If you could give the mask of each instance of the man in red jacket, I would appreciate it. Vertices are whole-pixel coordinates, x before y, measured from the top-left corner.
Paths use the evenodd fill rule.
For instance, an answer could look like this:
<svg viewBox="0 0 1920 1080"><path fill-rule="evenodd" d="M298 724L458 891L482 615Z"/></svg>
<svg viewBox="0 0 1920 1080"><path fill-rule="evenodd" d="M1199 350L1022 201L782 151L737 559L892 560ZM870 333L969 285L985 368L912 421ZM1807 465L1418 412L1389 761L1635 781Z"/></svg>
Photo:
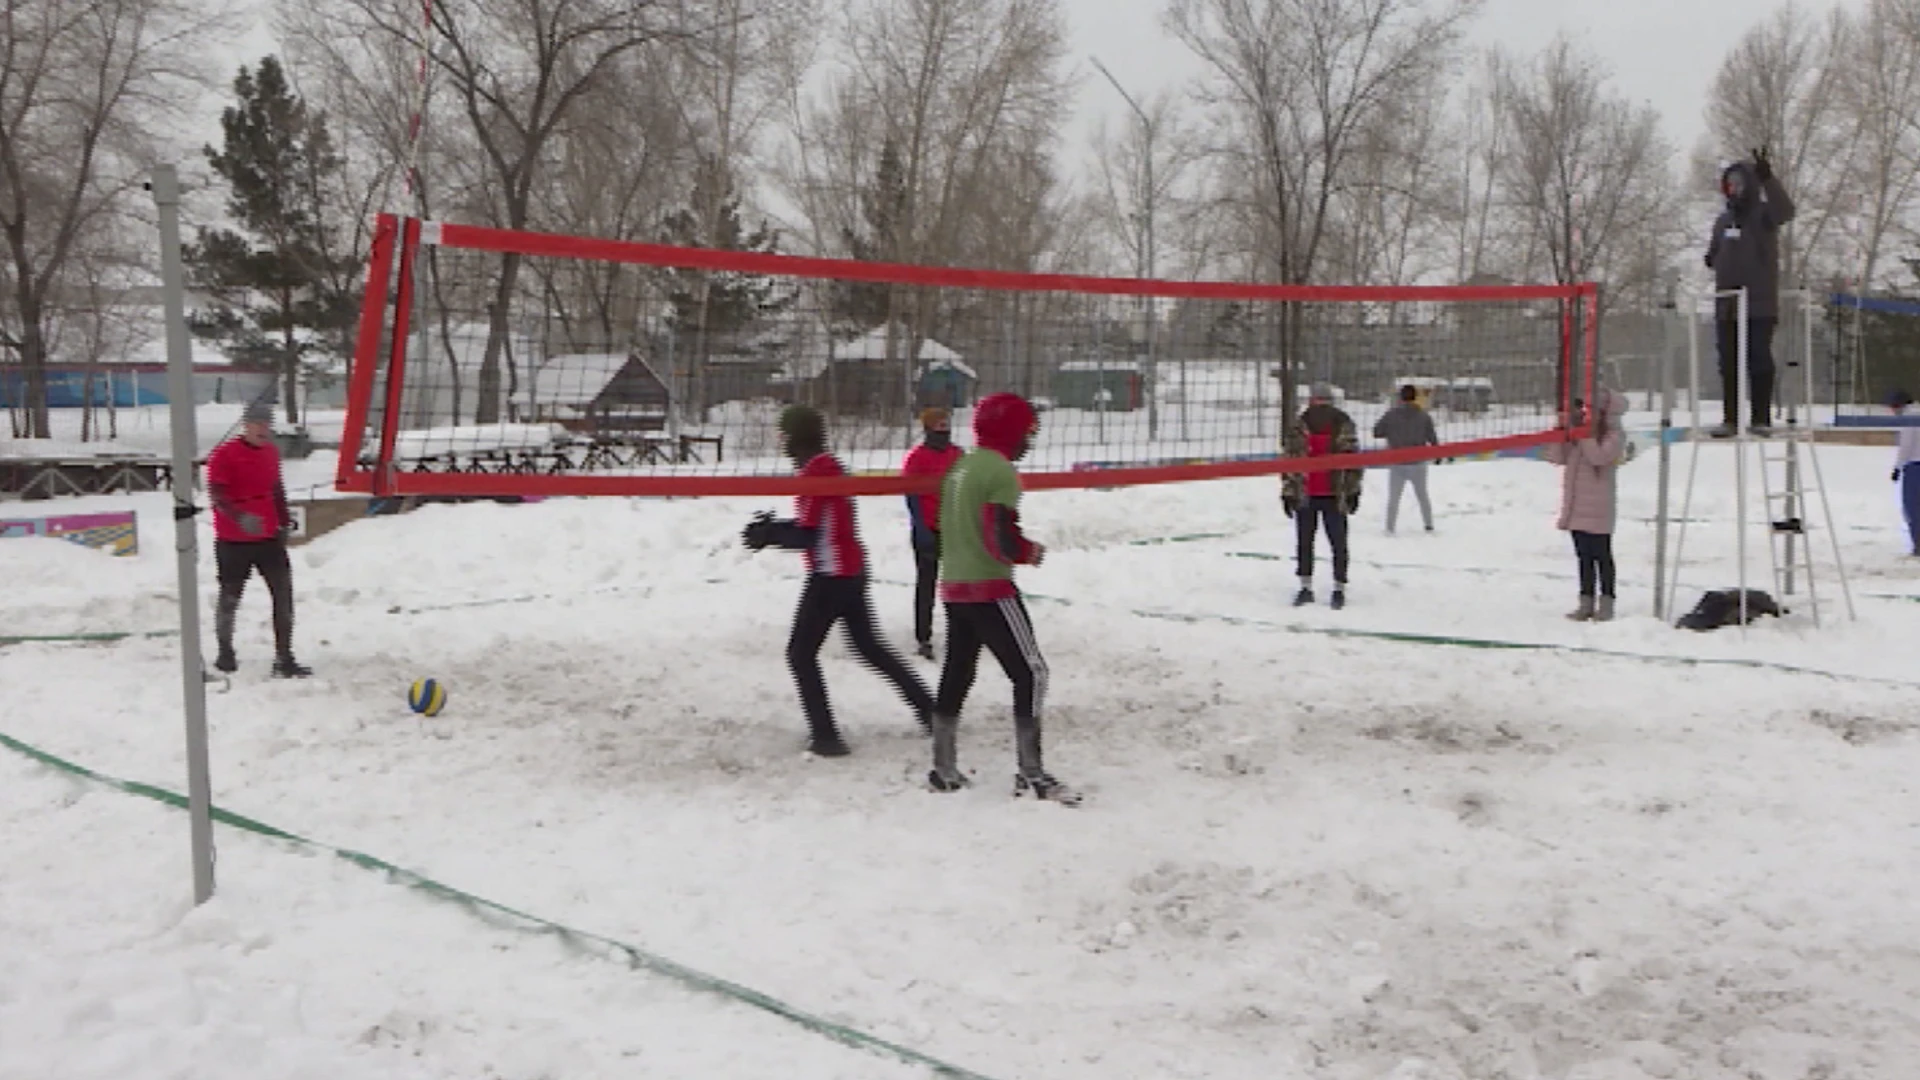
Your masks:
<svg viewBox="0 0 1920 1080"><path fill-rule="evenodd" d="M258 569L271 595L276 656L271 673L280 678L305 677L312 671L295 660L291 646L294 615L290 564L285 541L294 526L284 485L279 454L271 439L271 405L256 401L245 408L240 436L223 442L208 459L206 470L207 485L214 512L216 565L220 591L216 615L217 656L214 667L229 674L238 668L232 645L235 617L244 588L253 571Z"/></svg>
<svg viewBox="0 0 1920 1080"><path fill-rule="evenodd" d="M933 611L940 556L940 496L937 492L905 496L913 529L911 534L916 563L914 607L917 654L926 659L934 659L932 644ZM942 477L961 455L960 449L952 444L949 413L945 408L931 407L921 411L920 420L924 435L923 442L909 452L903 466L903 476Z"/></svg>
<svg viewBox="0 0 1920 1080"><path fill-rule="evenodd" d="M1319 523L1324 523L1333 558L1334 586L1330 602L1334 609L1344 608L1350 558L1348 543L1348 519L1358 508L1363 478L1362 469L1320 469L1283 476L1283 507L1288 517L1296 520L1297 546L1296 562L1300 588L1293 602L1296 607L1313 603L1315 541ZM1334 391L1329 383L1315 383L1310 390L1309 403L1296 426L1286 431L1282 449L1287 457L1321 457L1355 453L1358 449L1357 433L1351 417L1333 404Z"/></svg>

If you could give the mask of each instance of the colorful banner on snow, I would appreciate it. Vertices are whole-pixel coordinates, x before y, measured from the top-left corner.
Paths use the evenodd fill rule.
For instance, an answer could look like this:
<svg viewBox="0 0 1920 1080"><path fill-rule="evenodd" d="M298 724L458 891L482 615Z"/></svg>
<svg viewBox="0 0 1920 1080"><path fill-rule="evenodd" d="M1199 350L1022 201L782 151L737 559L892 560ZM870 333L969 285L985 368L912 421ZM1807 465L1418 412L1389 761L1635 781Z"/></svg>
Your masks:
<svg viewBox="0 0 1920 1080"><path fill-rule="evenodd" d="M136 515L131 511L97 514L70 515L35 518L0 518L0 538L32 537L36 536L57 538L120 556L134 555L138 553Z"/></svg>

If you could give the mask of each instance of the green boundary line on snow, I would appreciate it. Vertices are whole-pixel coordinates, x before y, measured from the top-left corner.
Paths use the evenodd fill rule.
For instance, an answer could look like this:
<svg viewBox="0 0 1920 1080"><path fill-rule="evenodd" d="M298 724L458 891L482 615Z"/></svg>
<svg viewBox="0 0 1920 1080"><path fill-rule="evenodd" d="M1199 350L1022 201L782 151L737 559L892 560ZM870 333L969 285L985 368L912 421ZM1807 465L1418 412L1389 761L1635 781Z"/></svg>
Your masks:
<svg viewBox="0 0 1920 1080"><path fill-rule="evenodd" d="M1190 624L1215 623L1284 633L1383 641L1401 644L1506 651L1556 652L1669 665L1733 667L1905 688L1920 688L1920 682L1877 676L1848 674L1817 668L1761 660L1642 653L1563 643L1518 641L1437 634L1316 626L1299 623L1286 623L1255 617L1145 609L1111 608L1137 617ZM1100 607L1044 594L1023 591L1022 596L1029 600L1068 606ZM911 583L893 579L874 579L890 585L910 587Z"/></svg>
<svg viewBox="0 0 1920 1080"><path fill-rule="evenodd" d="M693 989L720 995L783 1018L811 1032L854 1049L891 1056L904 1063L931 1069L937 1075L965 1080L991 1080L985 1076L869 1034L814 1015L764 993L694 969L623 942L594 933L578 930L467 892L365 853L337 848L215 806L211 812L214 820L227 826L337 856L364 869L385 875L390 880L474 911L506 916L533 931L551 934L581 950L611 952L624 958L630 967L646 969ZM167 788L108 776L1 733L0 745L48 768L185 811L188 798Z"/></svg>
<svg viewBox="0 0 1920 1080"><path fill-rule="evenodd" d="M115 642L135 638L149 639L178 636L178 630L153 630L149 631L113 631L77 632L60 634L0 635L0 646L41 643L100 643Z"/></svg>

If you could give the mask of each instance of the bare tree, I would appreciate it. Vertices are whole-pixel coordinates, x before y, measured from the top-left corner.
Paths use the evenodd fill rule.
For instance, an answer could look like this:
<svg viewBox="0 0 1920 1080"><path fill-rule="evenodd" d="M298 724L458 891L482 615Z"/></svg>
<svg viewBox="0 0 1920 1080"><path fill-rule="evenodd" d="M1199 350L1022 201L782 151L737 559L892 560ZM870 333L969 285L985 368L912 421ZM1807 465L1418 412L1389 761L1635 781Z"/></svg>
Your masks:
<svg viewBox="0 0 1920 1080"><path fill-rule="evenodd" d="M1842 123L1827 122L1843 130L1828 135L1825 141L1847 145L1845 183L1829 184L1830 204L1818 221L1837 220L1834 240L1848 240L1852 250L1835 253L1834 268L1847 267L1845 277L1857 279L1861 288L1870 288L1878 275L1889 239L1911 220L1912 203L1920 185L1920 5L1910 0L1868 0L1854 27L1828 61L1839 67Z"/></svg>
<svg viewBox="0 0 1920 1080"><path fill-rule="evenodd" d="M1799 210L1795 223L1783 230L1781 241L1782 282L1802 281L1806 256L1818 249L1828 234L1854 167L1855 126L1847 115L1847 65L1850 61L1850 16L1838 8L1820 20L1790 0L1766 20L1748 31L1723 61L1711 88L1707 109L1710 157L1725 161L1744 157L1751 148L1769 147L1776 172L1793 195Z"/></svg>
<svg viewBox="0 0 1920 1080"><path fill-rule="evenodd" d="M139 189L142 168L160 157L161 132L205 84L200 54L222 14L186 0L0 0L0 238L8 265L6 296L0 299L0 345L16 353L23 370L25 406L21 435L50 437L46 392L50 328L64 291L77 288L71 265L90 239L107 235L129 192Z"/></svg>
<svg viewBox="0 0 1920 1080"><path fill-rule="evenodd" d="M1103 119L1093 135L1092 203L1105 239L1130 255L1135 276L1161 275L1166 264L1181 266L1191 261L1184 250L1185 230L1161 227L1168 219L1180 219L1194 160L1194 144L1174 93L1164 92L1149 96L1142 106L1147 118L1144 126L1129 108L1116 131ZM1149 236L1149 214L1154 228Z"/></svg>
<svg viewBox="0 0 1920 1080"><path fill-rule="evenodd" d="M1387 119L1394 102L1438 92L1441 75L1452 68L1464 23L1479 6L1476 0L1170 0L1165 24L1208 68L1199 98L1216 123L1213 153L1230 196L1247 213L1258 267L1283 283L1310 283L1320 271L1340 192L1356 181L1362 142ZM1282 305L1277 345L1281 362L1283 415L1294 415L1303 321L1299 305Z"/></svg>
<svg viewBox="0 0 1920 1080"><path fill-rule="evenodd" d="M1430 264L1443 239L1447 192L1441 163L1448 102L1438 94L1391 101L1382 109L1377 122L1361 132L1354 145L1355 177L1337 193L1333 202L1329 268L1337 279L1355 283L1408 284L1441 267Z"/></svg>
<svg viewBox="0 0 1920 1080"><path fill-rule="evenodd" d="M425 55L464 123L460 132L483 167L466 188L466 201L502 227L523 230L531 220L539 178L550 167L555 137L595 89L619 82L624 65L645 46L687 32L676 5L664 0L441 0L433 5L425 31L404 9L378 0L323 0L336 36L360 37L391 53ZM485 424L499 421L503 390L501 362L523 259L513 254L502 256L487 305L488 332L477 377L474 421Z"/></svg>
<svg viewBox="0 0 1920 1080"><path fill-rule="evenodd" d="M1556 282L1597 279L1617 290L1640 285L1644 261L1629 257L1645 237L1675 228L1676 193L1671 172L1672 148L1659 132L1659 116L1649 107L1636 107L1611 91L1602 65L1567 38L1558 39L1528 63L1502 62L1499 72L1499 102L1511 145L1502 185L1508 200L1542 248L1546 270Z"/></svg>
<svg viewBox="0 0 1920 1080"><path fill-rule="evenodd" d="M1051 151L1066 105L1067 81L1062 70L1067 30L1058 0L865 0L846 9L836 29L841 48L816 76L822 88L812 96L792 82L785 100L792 128L780 158L781 190L803 219L799 233L817 249L877 260L1030 269L1055 233L1047 210L1059 197ZM902 369L940 320L954 317L957 299L929 289L880 289L878 308L835 326L885 326L888 367Z"/></svg>

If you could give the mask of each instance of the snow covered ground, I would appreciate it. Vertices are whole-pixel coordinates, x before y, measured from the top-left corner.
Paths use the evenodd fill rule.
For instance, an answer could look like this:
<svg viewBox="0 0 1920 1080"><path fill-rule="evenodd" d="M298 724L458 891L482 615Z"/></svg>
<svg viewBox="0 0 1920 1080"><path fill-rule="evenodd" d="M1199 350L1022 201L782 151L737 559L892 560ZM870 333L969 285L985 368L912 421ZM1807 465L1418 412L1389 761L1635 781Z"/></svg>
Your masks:
<svg viewBox="0 0 1920 1080"><path fill-rule="evenodd" d="M1861 618L1845 624L1828 574L1824 630L1794 620L1695 636L1650 617L1654 460L1643 454L1621 474L1622 620L1573 626L1572 551L1553 525L1556 470L1521 460L1436 468L1440 533L1383 537L1384 483L1369 478L1347 611L1291 610L1291 534L1269 480L1029 496L1025 517L1051 557L1023 577L1052 673L1049 763L1090 795L1081 811L1011 801L1007 687L985 670L962 733L976 788L951 797L921 791L926 747L886 687L832 643L827 675L855 756L808 762L782 655L798 560L738 548L738 527L772 500L583 500L443 506L353 524L295 552L300 648L316 679L273 683L264 595L243 608L240 676L210 700L215 798L224 807L769 993L801 1009L996 1078L1186 1077L1339 1080L1896 1080L1920 1065L1920 956L1912 935L1920 884L1919 562L1905 557L1885 449L1821 448ZM192 910L183 813L0 755L0 1077L889 1077L927 1074L665 978L474 913L329 856L222 828L217 899ZM0 647L1 732L111 775L183 787L176 641ZM120 560L50 539L0 541L3 634L166 629L175 624L166 495L61 501L61 513L138 507L143 554ZM1684 598L1732 582L1730 449L1705 447ZM861 502L886 632L908 642L910 557L899 499ZM1446 647L1322 632L1404 632L1571 646L1561 651ZM426 674L450 688L448 711L425 722L405 710L407 683Z"/></svg>

